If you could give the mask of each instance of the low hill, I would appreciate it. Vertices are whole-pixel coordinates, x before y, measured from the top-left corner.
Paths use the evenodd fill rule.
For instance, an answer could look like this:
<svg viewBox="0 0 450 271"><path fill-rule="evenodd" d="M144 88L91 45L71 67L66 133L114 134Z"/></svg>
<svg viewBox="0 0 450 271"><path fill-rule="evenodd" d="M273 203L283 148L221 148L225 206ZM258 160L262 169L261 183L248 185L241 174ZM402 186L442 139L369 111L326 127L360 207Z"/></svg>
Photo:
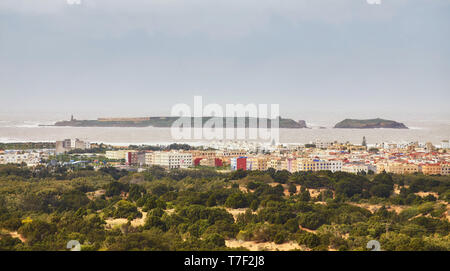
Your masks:
<svg viewBox="0 0 450 271"><path fill-rule="evenodd" d="M403 129L409 129L402 123L396 122L396 121L380 119L381 118L378 118L374 119L368 119L364 120L352 119L346 119L338 123L334 126L334 128L338 128L359 129L382 128Z"/></svg>
<svg viewBox="0 0 450 271"><path fill-rule="evenodd" d="M177 117L149 117L147 118L100 118L96 120L79 120L73 119L66 121L60 121L55 123L54 126L88 127L164 127L169 128L177 120L181 118ZM307 128L305 121L297 121L290 119L279 117L279 128L287 128L291 129ZM234 120L234 126L237 127L238 122L243 120L245 123L245 127L249 127L251 122L255 118L222 118L224 128L227 122L231 123ZM263 120L267 120L267 128L270 128L273 120L257 118L255 122L259 125ZM213 117L204 117L199 121L204 124ZM195 119L191 117L191 125L194 127Z"/></svg>

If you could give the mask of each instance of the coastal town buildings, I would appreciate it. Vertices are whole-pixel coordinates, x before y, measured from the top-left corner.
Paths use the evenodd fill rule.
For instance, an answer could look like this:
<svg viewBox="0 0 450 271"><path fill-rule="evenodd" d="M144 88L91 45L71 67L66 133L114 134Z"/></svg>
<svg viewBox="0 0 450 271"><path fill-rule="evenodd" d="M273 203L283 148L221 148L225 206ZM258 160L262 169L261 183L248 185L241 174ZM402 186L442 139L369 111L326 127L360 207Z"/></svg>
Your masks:
<svg viewBox="0 0 450 271"><path fill-rule="evenodd" d="M188 168L197 166L208 167L213 167L232 170L264 171L272 168L279 171L284 170L294 173L301 171L318 171L345 172L355 174L389 173L402 174L450 175L450 152L442 148L445 144L445 140L436 146L430 143L411 142L397 143L383 143L366 146L347 143L315 141L316 146L309 144L297 144L261 146L254 143L247 145L243 142L228 144L223 143L224 149L215 149L210 146L188 150L157 151L128 149L130 147L110 146L102 153L90 153L80 154L80 158L76 161L97 155L100 159L106 156L106 161L97 161L96 167L107 165L138 169L156 165L167 169ZM68 139L56 142L55 149L50 153L42 150L20 151L0 151L0 164L15 163L25 163L30 166L37 165L54 154L65 153L69 150L90 148L91 144L77 139ZM94 157L87 160L95 160ZM236 149L230 147L235 145Z"/></svg>
<svg viewBox="0 0 450 271"><path fill-rule="evenodd" d="M56 154L62 154L72 150L78 149L83 150L90 149L92 145L88 142L77 139L66 139L61 141L56 141L55 146L56 151L55 149Z"/></svg>
<svg viewBox="0 0 450 271"><path fill-rule="evenodd" d="M39 165L44 160L48 160L51 155L54 155L54 150L8 150L4 151L0 151L0 164L21 164L23 163L31 167Z"/></svg>

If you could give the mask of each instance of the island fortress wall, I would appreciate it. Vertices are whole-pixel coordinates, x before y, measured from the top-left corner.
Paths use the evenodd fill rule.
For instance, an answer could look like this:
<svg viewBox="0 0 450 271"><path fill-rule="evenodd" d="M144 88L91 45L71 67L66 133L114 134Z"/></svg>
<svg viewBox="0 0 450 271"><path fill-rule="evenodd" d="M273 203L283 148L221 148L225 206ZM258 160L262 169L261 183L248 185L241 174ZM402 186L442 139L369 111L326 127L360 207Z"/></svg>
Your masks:
<svg viewBox="0 0 450 271"><path fill-rule="evenodd" d="M134 122L149 121L150 119L150 117L138 117L136 118L98 118L97 120L101 122L108 122L117 121L130 122Z"/></svg>

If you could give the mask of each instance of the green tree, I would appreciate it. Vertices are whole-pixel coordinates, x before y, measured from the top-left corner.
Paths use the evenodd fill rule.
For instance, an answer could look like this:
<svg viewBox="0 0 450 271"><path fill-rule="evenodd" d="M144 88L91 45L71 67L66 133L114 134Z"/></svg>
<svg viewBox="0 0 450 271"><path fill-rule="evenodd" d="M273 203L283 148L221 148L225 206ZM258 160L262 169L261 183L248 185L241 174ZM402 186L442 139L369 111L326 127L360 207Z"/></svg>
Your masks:
<svg viewBox="0 0 450 271"><path fill-rule="evenodd" d="M114 210L113 216L116 218L126 218L130 220L132 220L139 217L142 217L142 213L138 211L137 207L132 203L128 201L124 200L119 200L121 201L117 202L115 212Z"/></svg>
<svg viewBox="0 0 450 271"><path fill-rule="evenodd" d="M242 193L232 193L227 199L225 203L225 206L236 209L237 208L244 208L249 207L249 203L247 197Z"/></svg>

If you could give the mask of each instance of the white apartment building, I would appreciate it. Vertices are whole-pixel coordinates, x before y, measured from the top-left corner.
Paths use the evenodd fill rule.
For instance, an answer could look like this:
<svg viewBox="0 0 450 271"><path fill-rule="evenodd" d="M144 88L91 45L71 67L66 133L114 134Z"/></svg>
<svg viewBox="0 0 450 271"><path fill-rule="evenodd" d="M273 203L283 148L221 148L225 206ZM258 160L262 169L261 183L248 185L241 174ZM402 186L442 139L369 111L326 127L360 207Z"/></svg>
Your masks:
<svg viewBox="0 0 450 271"><path fill-rule="evenodd" d="M325 169L322 170L328 170L334 173L335 172L342 171L342 165L343 165L342 161L338 160L323 160L325 161L320 161L321 164Z"/></svg>
<svg viewBox="0 0 450 271"><path fill-rule="evenodd" d="M320 141L316 141L313 143L316 147L317 148L322 149L326 149L332 146L333 144L333 142L326 142Z"/></svg>
<svg viewBox="0 0 450 271"><path fill-rule="evenodd" d="M342 161L338 160L322 160L302 159L298 159L298 171L330 171L334 172L341 171L342 169Z"/></svg>
<svg viewBox="0 0 450 271"><path fill-rule="evenodd" d="M153 160L154 156L153 152L146 152L144 155L145 165L153 165Z"/></svg>
<svg viewBox="0 0 450 271"><path fill-rule="evenodd" d="M76 140L71 140L71 148L74 149L90 149L91 145L89 142L80 140L78 139L74 139Z"/></svg>
<svg viewBox="0 0 450 271"><path fill-rule="evenodd" d="M10 164L8 163L19 164L24 163L28 166L35 166L39 164L40 164L41 160L44 159L48 159L50 154L53 154L53 151L33 151L29 150L31 151L6 151L2 153L0 153L0 164Z"/></svg>
<svg viewBox="0 0 450 271"><path fill-rule="evenodd" d="M151 161L152 159L152 164L148 164L151 165L157 165L168 169L183 168L187 168L192 166L193 165L193 161L192 154L190 153L174 151L167 152L163 152L157 151L159 152L154 152L153 151ZM147 159L150 160L150 158Z"/></svg>
<svg viewBox="0 0 450 271"><path fill-rule="evenodd" d="M364 171L364 172L368 173L369 168L368 165L364 164L344 164L341 171L345 172L350 173L356 174Z"/></svg>
<svg viewBox="0 0 450 271"><path fill-rule="evenodd" d="M55 142L56 148L56 154L62 154L71 150L78 149L83 149L81 150L89 149L91 148L91 144L89 142L80 140L78 139L66 139L62 141L57 141Z"/></svg>

